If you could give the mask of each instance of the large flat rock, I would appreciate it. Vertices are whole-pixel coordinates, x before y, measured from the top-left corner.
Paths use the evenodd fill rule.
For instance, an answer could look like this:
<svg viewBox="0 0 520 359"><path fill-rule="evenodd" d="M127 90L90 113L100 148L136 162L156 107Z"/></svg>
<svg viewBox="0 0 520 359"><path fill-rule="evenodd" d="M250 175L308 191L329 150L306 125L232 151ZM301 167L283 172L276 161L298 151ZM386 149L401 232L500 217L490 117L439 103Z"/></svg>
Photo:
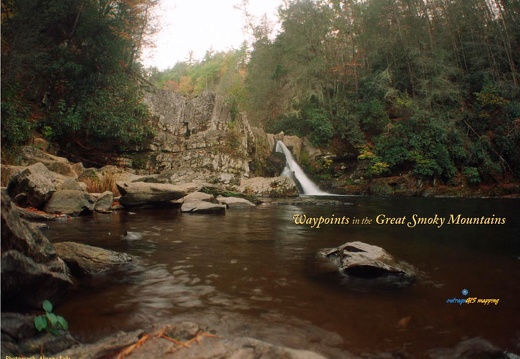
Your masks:
<svg viewBox="0 0 520 359"><path fill-rule="evenodd" d="M186 190L182 187L176 185L159 183L131 182L117 182L117 186L122 196L119 202L126 207L133 207L151 205L173 205L172 201L177 200L187 195Z"/></svg>

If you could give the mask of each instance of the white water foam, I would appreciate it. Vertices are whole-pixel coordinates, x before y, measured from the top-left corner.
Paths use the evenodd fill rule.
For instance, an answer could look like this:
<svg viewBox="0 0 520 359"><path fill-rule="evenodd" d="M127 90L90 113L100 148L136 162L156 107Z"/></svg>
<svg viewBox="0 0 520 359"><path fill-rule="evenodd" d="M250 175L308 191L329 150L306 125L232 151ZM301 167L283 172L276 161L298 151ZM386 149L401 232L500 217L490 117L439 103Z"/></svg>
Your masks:
<svg viewBox="0 0 520 359"><path fill-rule="evenodd" d="M286 165L283 171L282 170L281 176L289 177L295 179L300 185L304 195L310 195L317 196L330 195L330 194L319 189L319 187L314 183L307 176L295 160L289 150L283 142L278 140L276 143L275 151L284 154L286 158Z"/></svg>

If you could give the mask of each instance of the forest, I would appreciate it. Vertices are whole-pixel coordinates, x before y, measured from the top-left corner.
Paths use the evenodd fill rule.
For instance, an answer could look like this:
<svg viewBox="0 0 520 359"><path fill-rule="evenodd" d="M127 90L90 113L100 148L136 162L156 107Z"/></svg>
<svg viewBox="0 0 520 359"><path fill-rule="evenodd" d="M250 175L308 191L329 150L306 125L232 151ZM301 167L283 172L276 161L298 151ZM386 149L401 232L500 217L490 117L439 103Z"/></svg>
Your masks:
<svg viewBox="0 0 520 359"><path fill-rule="evenodd" d="M58 144L63 153L83 153L92 158L102 158L107 154L130 148L144 142L153 135L147 124L148 110L142 103L142 66L139 62L140 52L152 31L151 11L158 0L2 0L2 46L1 50L2 68L2 161L16 162L16 147L29 141L35 132Z"/></svg>
<svg viewBox="0 0 520 359"><path fill-rule="evenodd" d="M145 83L191 96L210 90L225 96L232 106L232 117L244 110L253 124L271 132L306 136L317 146L341 159L365 161L367 178L409 173L418 178L447 183L462 175L469 184L499 183L520 177L520 2L513 0L287 0L279 9L280 30L276 32L266 19L254 19L247 13L247 0L242 3L245 24L253 40L238 49L225 52L208 51L202 60L187 59L166 70L144 69L139 62L139 52L150 31L149 11L156 3L152 0L113 1L73 0L55 2L48 0L2 0L2 151L25 142L32 129L59 143L64 149L81 148L98 151L120 151L145 141L153 135L146 126L147 110L140 102L140 89Z"/></svg>

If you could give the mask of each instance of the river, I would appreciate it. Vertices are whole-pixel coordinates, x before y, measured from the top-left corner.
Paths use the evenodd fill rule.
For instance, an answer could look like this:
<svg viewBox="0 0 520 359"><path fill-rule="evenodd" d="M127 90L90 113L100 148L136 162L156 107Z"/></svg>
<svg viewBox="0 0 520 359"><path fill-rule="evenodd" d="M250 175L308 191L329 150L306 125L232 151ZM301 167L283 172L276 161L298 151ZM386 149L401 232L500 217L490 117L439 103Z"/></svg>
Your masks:
<svg viewBox="0 0 520 359"><path fill-rule="evenodd" d="M353 205L263 205L247 210L228 210L226 215L188 215L165 209L145 209L87 216L64 222L53 222L45 233L51 241L74 241L128 253L136 257L136 265L113 275L86 282L56 310L69 321L72 334L89 341L119 330L130 330L158 320L199 311L230 311L254 317L262 313L275 313L283 318L296 318L341 336L344 348L355 354L403 351L413 356L420 356L435 348L452 347L464 339L482 337L500 347L517 353L520 340L520 201L511 199L387 198L345 197ZM421 274L412 287L396 290L365 288L349 288L317 278L310 269L317 249L339 246L348 241L361 241L380 246L395 256L417 267ZM405 218L410 223L414 214L426 218L451 218L449 216L505 218L505 224L436 224L425 224L410 228L405 224L376 224L376 218ZM350 223L342 225L322 225L318 228L294 224L294 214L304 214L310 217L347 217ZM464 304L448 303L450 298L500 299L497 304ZM126 231L139 233L143 238L123 241L122 236ZM352 224L353 218L360 219L360 224ZM461 293L463 289L469 290L466 296Z"/></svg>

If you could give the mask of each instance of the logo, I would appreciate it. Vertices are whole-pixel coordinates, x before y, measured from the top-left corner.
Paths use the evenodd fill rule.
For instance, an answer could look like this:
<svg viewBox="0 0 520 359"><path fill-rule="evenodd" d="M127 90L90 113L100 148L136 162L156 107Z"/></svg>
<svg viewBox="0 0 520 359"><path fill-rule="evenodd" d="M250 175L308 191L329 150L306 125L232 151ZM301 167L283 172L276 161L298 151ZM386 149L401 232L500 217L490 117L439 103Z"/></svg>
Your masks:
<svg viewBox="0 0 520 359"><path fill-rule="evenodd" d="M472 297L468 297L469 293L468 289L464 288L461 292L462 295L468 298L450 298L446 300L447 305L448 304L457 304L461 305L466 304L481 304L486 305L486 306L491 304L498 305L500 299L496 298L484 298Z"/></svg>

